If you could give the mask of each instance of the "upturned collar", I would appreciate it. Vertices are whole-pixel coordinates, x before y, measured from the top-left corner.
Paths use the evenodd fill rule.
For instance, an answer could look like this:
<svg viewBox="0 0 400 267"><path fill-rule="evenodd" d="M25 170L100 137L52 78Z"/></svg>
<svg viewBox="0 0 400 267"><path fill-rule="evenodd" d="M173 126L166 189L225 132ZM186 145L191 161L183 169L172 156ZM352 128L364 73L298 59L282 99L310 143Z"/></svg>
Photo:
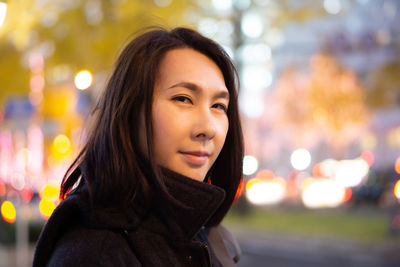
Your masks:
<svg viewBox="0 0 400 267"><path fill-rule="evenodd" d="M84 222L88 227L97 228L122 229L129 232L141 227L149 231L155 232L162 235L172 235L178 239L190 239L205 225L222 203L225 197L225 191L220 187L210 184L192 179L167 169L163 169L165 184L169 194L179 203L175 203L166 200L161 203L156 203L148 214L144 217L138 214L143 210L139 203L133 203L132 207L124 210L101 207L91 208L85 205L81 206L83 213Z"/></svg>

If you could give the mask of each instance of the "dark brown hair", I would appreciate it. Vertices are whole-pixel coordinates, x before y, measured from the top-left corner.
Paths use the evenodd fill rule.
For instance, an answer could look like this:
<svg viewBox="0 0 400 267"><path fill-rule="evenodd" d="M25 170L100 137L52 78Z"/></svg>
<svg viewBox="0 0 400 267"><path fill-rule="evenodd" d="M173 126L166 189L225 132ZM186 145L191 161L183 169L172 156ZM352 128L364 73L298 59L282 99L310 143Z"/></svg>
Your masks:
<svg viewBox="0 0 400 267"><path fill-rule="evenodd" d="M115 64L113 72L95 109L97 116L86 144L67 172L62 182L60 198L64 198L82 176L80 183L87 183L92 203L103 205L122 205L134 202L138 192L144 195L146 200L156 201L165 198L170 198L162 178L160 167L154 162L153 153L153 130L151 120L154 87L160 63L165 54L170 50L180 48L191 48L207 56L215 62L222 72L230 96L228 111L229 127L224 145L218 157L206 176L214 184L226 190L226 198L207 225L214 225L220 222L231 206L241 179L242 175L243 141L238 106L238 76L235 68L226 52L216 43L193 30L185 28L176 28L170 31L158 28L147 31L130 41L124 49ZM147 161L140 150L139 138L140 116L143 112L147 139ZM152 171L149 176L148 169Z"/></svg>

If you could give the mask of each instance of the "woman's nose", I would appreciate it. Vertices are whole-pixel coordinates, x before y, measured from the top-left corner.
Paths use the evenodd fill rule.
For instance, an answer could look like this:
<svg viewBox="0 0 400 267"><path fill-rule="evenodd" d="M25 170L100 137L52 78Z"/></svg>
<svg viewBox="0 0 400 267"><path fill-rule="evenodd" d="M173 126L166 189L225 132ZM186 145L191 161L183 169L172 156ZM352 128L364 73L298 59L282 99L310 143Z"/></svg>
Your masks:
<svg viewBox="0 0 400 267"><path fill-rule="evenodd" d="M217 123L215 119L209 110L205 111L203 111L196 115L193 119L193 121L192 138L199 141L206 141L211 139L215 136L216 130L216 123Z"/></svg>

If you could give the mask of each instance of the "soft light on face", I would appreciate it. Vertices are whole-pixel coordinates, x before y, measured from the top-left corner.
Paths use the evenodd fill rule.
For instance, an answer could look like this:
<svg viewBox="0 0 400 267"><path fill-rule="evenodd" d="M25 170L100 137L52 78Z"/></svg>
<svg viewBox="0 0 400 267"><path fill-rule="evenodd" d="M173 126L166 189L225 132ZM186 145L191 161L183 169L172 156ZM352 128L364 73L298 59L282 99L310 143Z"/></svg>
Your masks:
<svg viewBox="0 0 400 267"><path fill-rule="evenodd" d="M171 170L199 181L203 181L206 175L218 156L224 144L229 124L226 112L229 104L229 94L225 84L223 75L217 65L206 56L192 49L185 48L168 51L160 64L159 75L156 81L153 99L153 111L152 115L154 132L154 153L156 163Z"/></svg>

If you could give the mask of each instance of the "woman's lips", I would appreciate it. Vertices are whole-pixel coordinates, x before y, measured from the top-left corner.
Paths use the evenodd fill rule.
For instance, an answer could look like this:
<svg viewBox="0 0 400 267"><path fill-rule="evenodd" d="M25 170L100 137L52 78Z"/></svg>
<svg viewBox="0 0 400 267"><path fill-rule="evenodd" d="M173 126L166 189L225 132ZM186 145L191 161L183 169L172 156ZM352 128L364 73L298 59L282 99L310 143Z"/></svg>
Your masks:
<svg viewBox="0 0 400 267"><path fill-rule="evenodd" d="M203 165L207 162L209 155L207 152L193 151L187 151L183 152L181 151L180 153L183 157L186 162L192 165L198 166L202 166Z"/></svg>

